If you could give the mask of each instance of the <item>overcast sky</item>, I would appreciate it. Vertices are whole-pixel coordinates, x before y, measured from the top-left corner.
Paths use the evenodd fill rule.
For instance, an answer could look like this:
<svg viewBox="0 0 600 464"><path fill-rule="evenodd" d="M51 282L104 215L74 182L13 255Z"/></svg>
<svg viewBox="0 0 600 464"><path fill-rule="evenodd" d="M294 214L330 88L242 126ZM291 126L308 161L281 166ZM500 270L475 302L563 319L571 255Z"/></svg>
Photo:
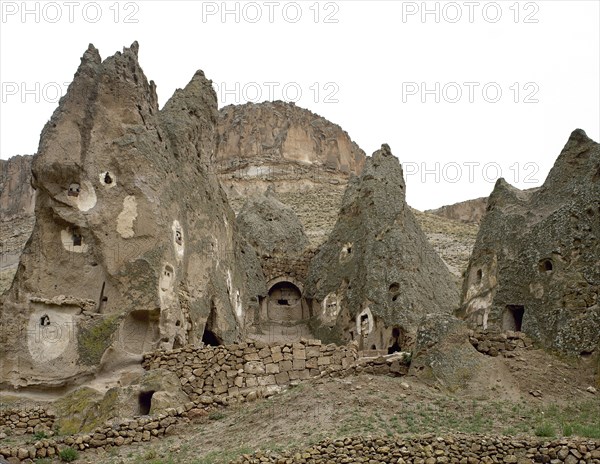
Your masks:
<svg viewBox="0 0 600 464"><path fill-rule="evenodd" d="M523 189L541 184L573 129L583 128L593 140L600 141L600 10L598 1L477 1L453 2L310 1L295 2L107 1L37 2L3 1L0 37L0 78L2 89L0 124L0 158L36 153L41 129L56 107L59 94L65 91L89 42L99 49L103 60L136 40L140 43L139 61L148 78L156 82L161 107L177 88L185 86L198 68L215 82L220 105L277 99L292 100L340 125L369 155L386 142L404 165L408 203L421 210L489 194L498 176Z"/></svg>

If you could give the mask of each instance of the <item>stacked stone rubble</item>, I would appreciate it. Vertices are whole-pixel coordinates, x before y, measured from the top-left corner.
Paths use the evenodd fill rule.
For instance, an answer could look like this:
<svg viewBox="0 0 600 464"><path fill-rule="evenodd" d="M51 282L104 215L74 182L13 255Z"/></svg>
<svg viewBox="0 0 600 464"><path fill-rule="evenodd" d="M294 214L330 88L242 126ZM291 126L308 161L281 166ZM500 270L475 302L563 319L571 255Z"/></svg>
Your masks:
<svg viewBox="0 0 600 464"><path fill-rule="evenodd" d="M37 406L32 408L22 409L11 408L0 410L0 431L4 430L17 435L28 433L34 433L36 427L44 427L51 429L54 423L54 414L48 413L43 407Z"/></svg>
<svg viewBox="0 0 600 464"><path fill-rule="evenodd" d="M194 402L199 402L203 404L222 403L250 398L275 393L292 381L304 380L321 375L326 372L336 372L345 370L351 367L357 358L357 353L352 347L339 347L333 344L323 346L319 340L303 340L296 343L280 345L276 344L268 345L260 342L235 344L215 347L208 346L203 348L189 347L168 351L162 351L145 355L143 366L147 369L163 368L175 372L180 378L184 390Z"/></svg>
<svg viewBox="0 0 600 464"><path fill-rule="evenodd" d="M502 356L510 358L516 356L518 350L530 348L534 345L532 341L525 333L510 331L505 332L489 331L472 331L470 331L469 340L474 347L481 353L494 357L498 356Z"/></svg>
<svg viewBox="0 0 600 464"><path fill-rule="evenodd" d="M252 455L245 455L233 461L232 464L250 464L267 463L290 464L313 463L360 463L437 464L455 463L460 464L490 464L494 463L517 464L543 463L594 464L600 463L600 441L570 438L551 441L544 441L537 439L519 439L508 437L491 437L479 435L472 436L460 434L453 436L438 437L430 434L409 438L397 438L383 437L379 438L365 437L326 439L303 450L286 452L282 454L257 452Z"/></svg>

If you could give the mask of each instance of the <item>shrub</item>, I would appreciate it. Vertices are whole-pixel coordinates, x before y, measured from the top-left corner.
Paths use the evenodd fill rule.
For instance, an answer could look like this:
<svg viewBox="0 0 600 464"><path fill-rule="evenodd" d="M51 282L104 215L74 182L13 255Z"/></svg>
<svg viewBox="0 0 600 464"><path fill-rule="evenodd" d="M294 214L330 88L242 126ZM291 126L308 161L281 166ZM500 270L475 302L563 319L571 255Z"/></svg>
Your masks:
<svg viewBox="0 0 600 464"><path fill-rule="evenodd" d="M79 456L78 457L78 452L72 448L68 447L68 448L63 449L59 454L61 460L65 462L71 462L76 460Z"/></svg>
<svg viewBox="0 0 600 464"><path fill-rule="evenodd" d="M41 440L47 438L48 438L47 433L43 431L39 431L34 433L33 438L36 440Z"/></svg>
<svg viewBox="0 0 600 464"><path fill-rule="evenodd" d="M211 412L208 417L211 420L220 420L224 418L225 416L225 414L219 411L213 411L215 412Z"/></svg>
<svg viewBox="0 0 600 464"><path fill-rule="evenodd" d="M539 437L554 437L555 435L555 431L553 426L549 423L542 423L535 428L535 435Z"/></svg>

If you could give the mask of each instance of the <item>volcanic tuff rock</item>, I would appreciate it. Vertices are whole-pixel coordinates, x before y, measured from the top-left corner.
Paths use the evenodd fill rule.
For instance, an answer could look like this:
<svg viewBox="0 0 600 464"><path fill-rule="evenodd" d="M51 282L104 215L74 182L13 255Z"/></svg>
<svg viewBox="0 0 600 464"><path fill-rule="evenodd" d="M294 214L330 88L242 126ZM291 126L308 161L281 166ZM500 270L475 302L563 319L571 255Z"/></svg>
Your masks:
<svg viewBox="0 0 600 464"><path fill-rule="evenodd" d="M405 201L405 185L401 166L386 144L368 160L361 175L351 180L345 193L338 220L328 240L320 249L311 264L306 284L305 296L322 304L321 319L329 323L334 322L347 339L359 339L365 348L387 349L396 341L403 349L411 344L422 316L428 313L451 313L458 305L458 290L448 269L427 241Z"/></svg>
<svg viewBox="0 0 600 464"><path fill-rule="evenodd" d="M240 232L257 251L260 256L289 256L300 255L309 247L309 241L297 216L291 208L278 200L270 188L265 194L255 195L246 202L236 219Z"/></svg>
<svg viewBox="0 0 600 464"><path fill-rule="evenodd" d="M526 191L518 190L499 178L488 202L487 212L482 221L463 287L461 315L476 325L491 329L522 330L544 346L569 354L589 354L598 349L600 329L600 202L600 145L588 138L583 130L573 131L542 187Z"/></svg>
<svg viewBox="0 0 600 464"><path fill-rule="evenodd" d="M2 382L13 386L44 385L48 387L77 382L107 365L112 369L139 362L141 353L157 347L171 347L199 341L205 328L223 341L235 341L242 336L246 308L252 305L246 286L261 286L242 268L241 243L236 230L235 217L216 178L205 165L214 156L217 100L210 83L199 70L184 90L178 90L160 112L154 82L148 82L138 62L136 43L102 62L98 51L90 44L65 97L42 132L38 152L33 161L33 181L37 191L35 228L22 256L15 280L0 307L2 363L0 367Z"/></svg>
<svg viewBox="0 0 600 464"><path fill-rule="evenodd" d="M31 184L31 169L32 155L26 155L24 156L16 155L7 160L0 160L0 221L8 221L15 217L32 215L34 211L35 199L35 191Z"/></svg>
<svg viewBox="0 0 600 464"><path fill-rule="evenodd" d="M169 408L176 408L189 402L189 397L183 392L180 380L173 372L165 369L155 369L135 375L128 385L111 387L103 394L87 386L80 387L52 403L51 410L56 417L55 425L59 432L64 435L85 432L92 432L96 428L114 419L121 420L147 414L157 415L164 412Z"/></svg>
<svg viewBox="0 0 600 464"><path fill-rule="evenodd" d="M234 211L239 212L246 199L254 194L265 192L269 185L276 188L278 198L296 212L313 247L323 243L335 222L343 192L351 175L360 173L365 161L365 154L339 126L308 110L286 102L276 101L257 104L229 105L219 111L217 150L213 167L217 173Z"/></svg>
<svg viewBox="0 0 600 464"><path fill-rule="evenodd" d="M435 214L442 217L459 221L466 223L472 223L479 224L485 213L488 197L482 197L457 203L450 205L446 205L439 208L425 211L425 213Z"/></svg>
<svg viewBox="0 0 600 464"><path fill-rule="evenodd" d="M420 322L412 355L412 359L409 374L419 376L423 381L438 385L450 391L464 390L481 365L482 355L478 353L469 341L469 329L464 322L449 314L428 314Z"/></svg>
<svg viewBox="0 0 600 464"><path fill-rule="evenodd" d="M31 184L31 166L32 156L15 156L7 160L0 160L0 295L10 286L15 273L21 252L31 233L34 222L35 191Z"/></svg>
<svg viewBox="0 0 600 464"><path fill-rule="evenodd" d="M346 173L359 173L364 165L365 154L340 127L315 114L292 103L276 101L258 104L252 103L241 105L229 105L220 110L218 130L218 145L215 160L222 169L243 167L245 161L251 166L262 160L276 165L286 162L296 162Z"/></svg>

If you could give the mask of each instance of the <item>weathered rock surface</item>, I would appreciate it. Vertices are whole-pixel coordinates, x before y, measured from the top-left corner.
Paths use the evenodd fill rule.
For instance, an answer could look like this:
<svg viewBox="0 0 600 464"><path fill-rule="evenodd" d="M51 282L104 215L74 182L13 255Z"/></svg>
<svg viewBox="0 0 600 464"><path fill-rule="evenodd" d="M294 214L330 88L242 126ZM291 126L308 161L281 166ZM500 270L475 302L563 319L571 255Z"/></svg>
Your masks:
<svg viewBox="0 0 600 464"><path fill-rule="evenodd" d="M166 369L156 369L142 373L128 385L110 388L104 395L89 387L82 387L55 401L51 407L52 411L57 418L55 424L59 432L64 435L69 435L84 432L89 432L111 420L116 419L120 421L143 415L157 415L171 408L178 408L190 401L189 397L183 392L179 378L172 372Z"/></svg>
<svg viewBox="0 0 600 464"><path fill-rule="evenodd" d="M257 104L232 105L222 108L219 113L217 150L213 167L218 174L234 211L239 212L247 198L258 193L264 193L269 186L275 187L279 199L294 209L298 215L313 246L321 244L333 226L339 209L339 200L351 175L360 173L365 161L365 154L340 127L315 114L292 103L277 101Z"/></svg>
<svg viewBox="0 0 600 464"><path fill-rule="evenodd" d="M302 225L294 211L277 199L274 190L270 189L264 194L259 194L252 197L246 202L236 219L240 232L255 249L261 257L282 256L301 256L309 246L309 242Z"/></svg>
<svg viewBox="0 0 600 464"><path fill-rule="evenodd" d="M0 221L8 221L15 217L34 215L35 191L31 184L31 168L32 156L28 155L22 156L18 155L12 157L7 160L0 160Z"/></svg>
<svg viewBox="0 0 600 464"><path fill-rule="evenodd" d="M479 224L485 213L488 198L485 197L478 198L456 203L451 205L446 205L439 208L425 211L425 212L449 219L460 221L466 223L472 223Z"/></svg>
<svg viewBox="0 0 600 464"><path fill-rule="evenodd" d="M283 333L291 323L300 324L310 317L309 309L302 297L302 283L305 279L309 263L313 252L302 225L293 209L278 200L271 186L265 194L256 194L247 201L236 219L240 233L257 251L266 280L268 293L266 299L262 298L260 312L255 313L253 327L249 328L248 337L268 341L276 340L276 333ZM285 337L287 341L299 339L302 334L309 334L308 327L296 325L295 336Z"/></svg>
<svg viewBox="0 0 600 464"><path fill-rule="evenodd" d="M215 158L215 167L223 174L228 172L242 174L245 181L257 180L261 174L300 176L300 166L311 167L316 174L320 170L322 175L342 173L346 175L360 173L365 162L365 154L340 127L315 114L292 103L276 101L257 104L231 105L222 108L219 115L217 152ZM270 166L272 172L266 172ZM222 180L228 178L221 176Z"/></svg>
<svg viewBox="0 0 600 464"><path fill-rule="evenodd" d="M159 111L154 82L148 82L137 60L138 47L136 43L102 62L98 51L90 45L67 93L42 132L38 152L33 161L33 181L36 188L36 224L22 256L15 280L0 308L0 348L3 353L0 368L2 384L17 387L33 385L56 386L77 382L106 364L115 367L141 361L141 353L160 347L170 347L199 342L207 331L222 341L235 341L243 335L245 309L253 304L246 289L255 275L248 275L241 264L249 259L240 257L242 244L236 232L235 217L216 178L206 165L215 153L217 110L217 99L210 83L201 71Z"/></svg>
<svg viewBox="0 0 600 464"><path fill-rule="evenodd" d="M313 300L314 313L326 324L334 324L346 340L356 339L365 348L388 349L397 344L404 349L410 345L416 333L419 320L427 313L451 313L458 305L458 290L448 269L427 241L405 201L405 185L401 166L386 144L367 161L361 176L351 179L345 194L338 220L327 241L320 249L311 263L306 285L305 296Z"/></svg>
<svg viewBox="0 0 600 464"><path fill-rule="evenodd" d="M14 156L7 160L0 160L0 294L7 290L11 283L17 268L21 252L32 231L34 220L35 191L31 184L31 167L32 155Z"/></svg>
<svg viewBox="0 0 600 464"><path fill-rule="evenodd" d="M578 129L573 132L542 187L522 192L499 179L489 199L486 214L482 222L463 286L461 315L473 324L483 328L523 331L543 346L569 354L581 354L588 355L597 350L600 337L600 308L598 298L600 291L600 145L587 137L584 131Z"/></svg>
<svg viewBox="0 0 600 464"><path fill-rule="evenodd" d="M478 353L469 341L469 330L467 324L450 314L429 314L422 319L417 334L409 373L418 377L424 381L453 392L464 389L477 373L478 368L482 365L481 361L482 355Z"/></svg>

